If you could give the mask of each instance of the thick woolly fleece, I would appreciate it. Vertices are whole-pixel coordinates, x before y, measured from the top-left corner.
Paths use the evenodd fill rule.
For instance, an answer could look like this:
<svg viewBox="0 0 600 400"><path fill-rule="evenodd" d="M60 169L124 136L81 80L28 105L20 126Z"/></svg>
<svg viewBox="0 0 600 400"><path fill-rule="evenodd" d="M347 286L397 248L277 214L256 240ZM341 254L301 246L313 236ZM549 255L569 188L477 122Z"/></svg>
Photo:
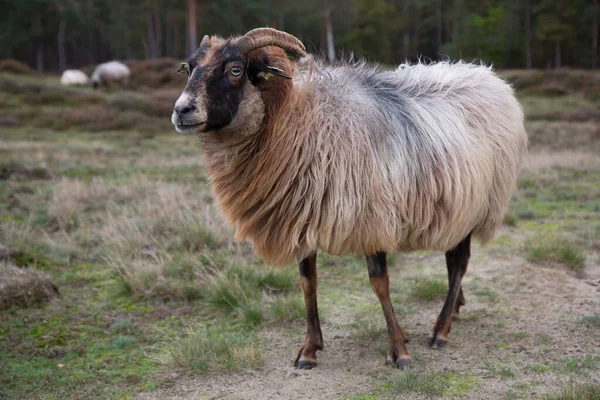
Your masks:
<svg viewBox="0 0 600 400"><path fill-rule="evenodd" d="M120 62L116 61L112 61L104 63L97 66L93 72L91 76L92 82L100 83L104 83L114 81L123 81L129 78L131 72L129 68L124 64Z"/></svg>
<svg viewBox="0 0 600 400"><path fill-rule="evenodd" d="M362 64L349 64L331 67L315 62L309 71L295 72L293 82L272 78L263 87L246 84L243 100L231 125L223 131L203 133L207 169L219 204L228 221L237 227L236 239L252 241L258 255L270 263L279 265L304 258L318 249L333 254L355 253L372 255L379 251L390 253L403 250L432 249L445 251L452 248L471 232L482 242L488 241L501 223L514 186L518 169L527 150L527 138L523 123L523 113L511 87L492 72L491 68L475 64L442 62L429 65L401 65L396 71L385 71ZM293 65L279 49L269 48L270 63L291 73Z"/></svg>

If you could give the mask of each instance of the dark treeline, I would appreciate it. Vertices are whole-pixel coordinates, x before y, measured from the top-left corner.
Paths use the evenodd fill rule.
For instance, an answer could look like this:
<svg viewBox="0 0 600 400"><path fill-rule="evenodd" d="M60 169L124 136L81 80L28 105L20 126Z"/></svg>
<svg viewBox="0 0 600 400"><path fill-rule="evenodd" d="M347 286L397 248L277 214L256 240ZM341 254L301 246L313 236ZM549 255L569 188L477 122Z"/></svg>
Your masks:
<svg viewBox="0 0 600 400"><path fill-rule="evenodd" d="M55 71L113 59L157 58L164 57L184 58L204 34L240 34L258 26L269 26L288 31L303 40L310 52L322 54L331 58L352 52L371 61L398 63L406 59L413 60L420 56L437 59L448 56L452 59L481 59L503 68L553 68L565 66L596 69L598 62L598 38L599 0L274 0L0 0L0 58L14 58L25 62L41 71Z"/></svg>

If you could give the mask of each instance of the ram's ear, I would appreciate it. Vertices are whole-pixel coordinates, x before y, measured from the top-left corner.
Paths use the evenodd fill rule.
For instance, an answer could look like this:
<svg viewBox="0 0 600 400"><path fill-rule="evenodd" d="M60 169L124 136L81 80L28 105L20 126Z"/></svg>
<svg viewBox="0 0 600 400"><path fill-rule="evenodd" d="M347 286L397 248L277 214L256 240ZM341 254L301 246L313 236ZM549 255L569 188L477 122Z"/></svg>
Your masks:
<svg viewBox="0 0 600 400"><path fill-rule="evenodd" d="M267 80L273 77L281 77L287 79L292 79L292 77L284 72L282 69L276 67L270 66L261 62L254 62L249 65L247 70L250 81L254 84L258 84L262 80Z"/></svg>

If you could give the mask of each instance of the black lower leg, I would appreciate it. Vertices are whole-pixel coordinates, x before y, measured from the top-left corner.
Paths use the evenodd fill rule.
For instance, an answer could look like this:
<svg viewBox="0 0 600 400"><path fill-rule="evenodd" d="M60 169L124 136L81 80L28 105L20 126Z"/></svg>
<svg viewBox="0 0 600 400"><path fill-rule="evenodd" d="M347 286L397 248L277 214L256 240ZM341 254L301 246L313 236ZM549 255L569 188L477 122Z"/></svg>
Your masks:
<svg viewBox="0 0 600 400"><path fill-rule="evenodd" d="M442 346L447 342L449 333L451 326L451 318L458 300L464 301L464 296L459 296L462 292L461 284L463 276L466 272L470 255L470 251L471 233L454 248L445 253L448 272L449 288L445 303L434 327L432 335L429 339L429 345L435 348Z"/></svg>
<svg viewBox="0 0 600 400"><path fill-rule="evenodd" d="M316 259L316 254L313 254L299 262L299 269L301 285L303 292L305 304L307 328L307 332L304 344L299 351L294 364L299 368L310 368L316 364L316 351L323 349L323 342L318 313L317 298L317 282Z"/></svg>
<svg viewBox="0 0 600 400"><path fill-rule="evenodd" d="M381 304L386 321L388 333L388 351L385 364L394 365L401 369L407 367L410 359L407 352L405 343L408 341L397 321L389 295L389 277L387 272L386 257L386 253L380 252L372 256L367 256L367 261L370 283Z"/></svg>

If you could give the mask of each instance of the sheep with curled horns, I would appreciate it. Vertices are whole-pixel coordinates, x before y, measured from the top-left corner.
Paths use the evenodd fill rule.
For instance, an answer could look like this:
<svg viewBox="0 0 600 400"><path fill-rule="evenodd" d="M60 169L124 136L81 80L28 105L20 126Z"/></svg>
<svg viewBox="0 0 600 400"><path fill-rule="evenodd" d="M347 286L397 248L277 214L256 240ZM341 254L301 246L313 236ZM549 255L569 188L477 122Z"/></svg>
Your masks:
<svg viewBox="0 0 600 400"><path fill-rule="evenodd" d="M316 255L319 250L334 254L353 253L366 256L370 283L383 308L389 335L386 363L402 368L408 366L407 338L398 323L390 300L386 253L424 249L445 251L450 290L427 344L436 349L447 343L452 317L465 302L461 282L468 266L471 238L487 242L501 223L527 146L522 110L511 87L495 75L489 67L461 62L407 65L388 71L361 63L343 63L332 67L314 60L307 71L295 71L295 63L284 51L301 58L307 54L302 43L292 35L269 28L259 28L235 38L204 37L201 44L185 65L189 80L174 108L172 121L179 132L199 135L203 145L206 167L218 204L228 221L236 226L236 239L251 241L257 254L271 264L282 265L298 259L306 309L307 335L294 363L299 369L316 366L316 351L324 347L318 316Z"/></svg>

